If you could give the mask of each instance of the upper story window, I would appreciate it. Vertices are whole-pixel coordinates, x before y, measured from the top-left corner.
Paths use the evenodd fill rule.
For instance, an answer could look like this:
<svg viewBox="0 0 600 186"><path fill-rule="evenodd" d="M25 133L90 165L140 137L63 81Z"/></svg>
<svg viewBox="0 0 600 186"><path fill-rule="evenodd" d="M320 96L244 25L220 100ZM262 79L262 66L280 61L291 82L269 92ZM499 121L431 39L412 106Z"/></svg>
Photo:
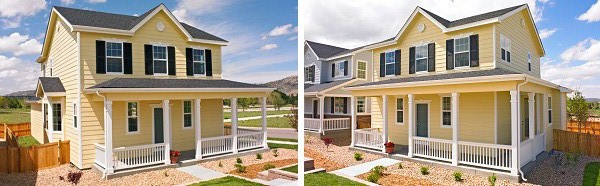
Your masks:
<svg viewBox="0 0 600 186"><path fill-rule="evenodd" d="M366 98L364 97L357 97L357 113L365 113L366 111L365 107L366 103Z"/></svg>
<svg viewBox="0 0 600 186"><path fill-rule="evenodd" d="M454 59L455 59L454 63L455 67L469 67L470 55L469 51L470 48L469 37L462 37L464 38L460 38L454 39Z"/></svg>
<svg viewBox="0 0 600 186"><path fill-rule="evenodd" d="M427 72L428 70L428 45L422 45L420 46L416 46L415 52L416 72Z"/></svg>
<svg viewBox="0 0 600 186"><path fill-rule="evenodd" d="M527 53L528 66L528 70L531 71L532 69L531 63L532 59L532 57L530 52Z"/></svg>
<svg viewBox="0 0 600 186"><path fill-rule="evenodd" d="M306 67L304 69L305 81L308 82L314 82L315 80L315 69L313 64L312 66Z"/></svg>
<svg viewBox="0 0 600 186"><path fill-rule="evenodd" d="M192 126L192 101L183 101L183 120L184 120L183 124L183 128L192 128L193 124Z"/></svg>
<svg viewBox="0 0 600 186"><path fill-rule="evenodd" d="M131 134L132 133L138 133L139 131L138 109L138 103L136 102L128 102L127 105L127 133Z"/></svg>
<svg viewBox="0 0 600 186"><path fill-rule="evenodd" d="M110 42L106 42L106 72L109 73L122 73L124 72L123 57L123 43Z"/></svg>
<svg viewBox="0 0 600 186"><path fill-rule="evenodd" d="M500 39L501 47L501 59L507 62L511 62L511 40L506 37L502 35L501 35Z"/></svg>
<svg viewBox="0 0 600 186"><path fill-rule="evenodd" d="M52 104L53 130L54 131L62 131L62 115L61 104L59 103L54 103L56 104Z"/></svg>
<svg viewBox="0 0 600 186"><path fill-rule="evenodd" d="M390 52L385 52L385 74L386 76L391 75L395 75L395 52L393 51L388 51Z"/></svg>
<svg viewBox="0 0 600 186"><path fill-rule="evenodd" d="M205 59L204 50L198 49L194 49L192 50L193 56L193 67L194 75L202 75L206 74L206 64Z"/></svg>
<svg viewBox="0 0 600 186"><path fill-rule="evenodd" d="M167 64L168 66L167 59L167 47L165 46L153 46L153 71L155 75L167 75Z"/></svg>
<svg viewBox="0 0 600 186"><path fill-rule="evenodd" d="M446 97L442 97L442 126L445 127L451 126L451 97L444 96Z"/></svg>
<svg viewBox="0 0 600 186"><path fill-rule="evenodd" d="M336 62L334 67L335 69L333 71L335 77L340 77L345 75L345 62L343 61L339 62Z"/></svg>
<svg viewBox="0 0 600 186"><path fill-rule="evenodd" d="M358 61L357 64L357 78L364 79L366 79L366 75L367 63L363 61Z"/></svg>

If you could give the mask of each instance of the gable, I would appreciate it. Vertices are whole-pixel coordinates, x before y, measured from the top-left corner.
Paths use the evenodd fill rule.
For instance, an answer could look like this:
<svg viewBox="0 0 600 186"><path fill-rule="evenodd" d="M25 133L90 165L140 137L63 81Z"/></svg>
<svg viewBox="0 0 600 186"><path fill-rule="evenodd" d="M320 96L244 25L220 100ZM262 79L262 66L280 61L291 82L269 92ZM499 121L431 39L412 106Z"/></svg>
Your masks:
<svg viewBox="0 0 600 186"><path fill-rule="evenodd" d="M519 34L524 33L528 35L521 36L529 41L525 42L529 45L534 46L537 50L539 56L544 56L545 52L540 38L535 23L532 18L530 18L528 10L524 9L517 13L509 16L501 20L500 24L513 29L524 29L524 31L516 33ZM524 21L524 25L521 27L521 21Z"/></svg>

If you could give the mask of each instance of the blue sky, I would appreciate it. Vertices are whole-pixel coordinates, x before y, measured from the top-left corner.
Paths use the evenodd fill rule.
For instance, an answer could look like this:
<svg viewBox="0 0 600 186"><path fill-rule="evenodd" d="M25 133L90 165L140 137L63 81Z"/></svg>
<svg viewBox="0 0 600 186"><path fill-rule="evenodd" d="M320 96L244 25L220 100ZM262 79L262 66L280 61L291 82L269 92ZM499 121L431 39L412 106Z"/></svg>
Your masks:
<svg viewBox="0 0 600 186"><path fill-rule="evenodd" d="M230 41L230 45L224 47L223 62L223 78L233 80L254 83L262 83L279 79L297 74L297 1L259 0L180 0L176 1L140 0L133 1L111 0L24 0L16 1L0 0L0 96L14 91L35 89L36 80L39 75L39 66L34 61L39 55L43 41L49 13L52 6L61 6L130 15L138 15L145 12L161 3L165 4L181 22L185 22Z"/></svg>

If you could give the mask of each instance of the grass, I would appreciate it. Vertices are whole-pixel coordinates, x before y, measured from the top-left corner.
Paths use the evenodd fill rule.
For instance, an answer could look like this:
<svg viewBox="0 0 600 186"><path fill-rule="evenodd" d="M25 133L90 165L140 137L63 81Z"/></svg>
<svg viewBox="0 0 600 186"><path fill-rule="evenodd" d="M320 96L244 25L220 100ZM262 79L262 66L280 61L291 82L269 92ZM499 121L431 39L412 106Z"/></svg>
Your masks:
<svg viewBox="0 0 600 186"><path fill-rule="evenodd" d="M600 162L591 162L593 163L588 163L585 168L583 178L583 186L596 186L600 185Z"/></svg>
<svg viewBox="0 0 600 186"><path fill-rule="evenodd" d="M33 136L29 136L30 135L26 136L22 136L18 138L17 142L20 147L29 147L31 146L40 144Z"/></svg>
<svg viewBox="0 0 600 186"><path fill-rule="evenodd" d="M272 149L279 148L283 148L287 149L298 150L298 145L281 144L272 143L268 143L268 147Z"/></svg>
<svg viewBox="0 0 600 186"><path fill-rule="evenodd" d="M241 111L241 108L238 112L238 118L250 117L257 116L262 116L262 111ZM289 114L291 113L290 110L270 110L272 111L267 111L267 115L276 115ZM224 112L224 119L231 119L231 112Z"/></svg>
<svg viewBox="0 0 600 186"><path fill-rule="evenodd" d="M292 128L292 127L288 118L284 117L276 117L272 118L267 118L267 127L272 128ZM252 120L242 120L238 121L238 126L251 127L262 127L262 119L254 119Z"/></svg>
<svg viewBox="0 0 600 186"><path fill-rule="evenodd" d="M278 138L273 138L269 137L266 139L276 141L281 141L294 142L298 142L298 140L296 139Z"/></svg>
<svg viewBox="0 0 600 186"><path fill-rule="evenodd" d="M294 166L289 167L281 169L281 170L293 173L296 173L297 175L298 171L298 165L294 165Z"/></svg>
<svg viewBox="0 0 600 186"><path fill-rule="evenodd" d="M0 109L0 123L13 124L19 123L30 122L30 116L29 109L25 108L21 108L19 109Z"/></svg>
<svg viewBox="0 0 600 186"><path fill-rule="evenodd" d="M227 176L225 177L211 180L200 182L193 184L189 185L192 186L207 186L211 185L228 186L262 186L262 184L257 183L249 181L235 177L231 176Z"/></svg>
<svg viewBox="0 0 600 186"><path fill-rule="evenodd" d="M307 186L320 186L324 185L331 186L365 186L365 184L353 181L349 179L332 174L328 173L326 173L320 172L322 173L317 173L305 174L305 178L304 185Z"/></svg>

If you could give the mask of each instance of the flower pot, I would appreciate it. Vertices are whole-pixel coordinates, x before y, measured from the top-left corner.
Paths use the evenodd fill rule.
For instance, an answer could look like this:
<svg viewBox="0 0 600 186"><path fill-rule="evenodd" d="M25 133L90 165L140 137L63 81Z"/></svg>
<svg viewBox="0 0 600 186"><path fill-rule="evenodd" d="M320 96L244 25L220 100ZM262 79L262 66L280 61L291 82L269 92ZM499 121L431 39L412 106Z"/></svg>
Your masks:
<svg viewBox="0 0 600 186"><path fill-rule="evenodd" d="M392 147L385 147L385 149L386 153L390 154L393 153L394 149L393 145Z"/></svg>
<svg viewBox="0 0 600 186"><path fill-rule="evenodd" d="M174 164L178 162L178 157L170 157L171 163L172 164Z"/></svg>

